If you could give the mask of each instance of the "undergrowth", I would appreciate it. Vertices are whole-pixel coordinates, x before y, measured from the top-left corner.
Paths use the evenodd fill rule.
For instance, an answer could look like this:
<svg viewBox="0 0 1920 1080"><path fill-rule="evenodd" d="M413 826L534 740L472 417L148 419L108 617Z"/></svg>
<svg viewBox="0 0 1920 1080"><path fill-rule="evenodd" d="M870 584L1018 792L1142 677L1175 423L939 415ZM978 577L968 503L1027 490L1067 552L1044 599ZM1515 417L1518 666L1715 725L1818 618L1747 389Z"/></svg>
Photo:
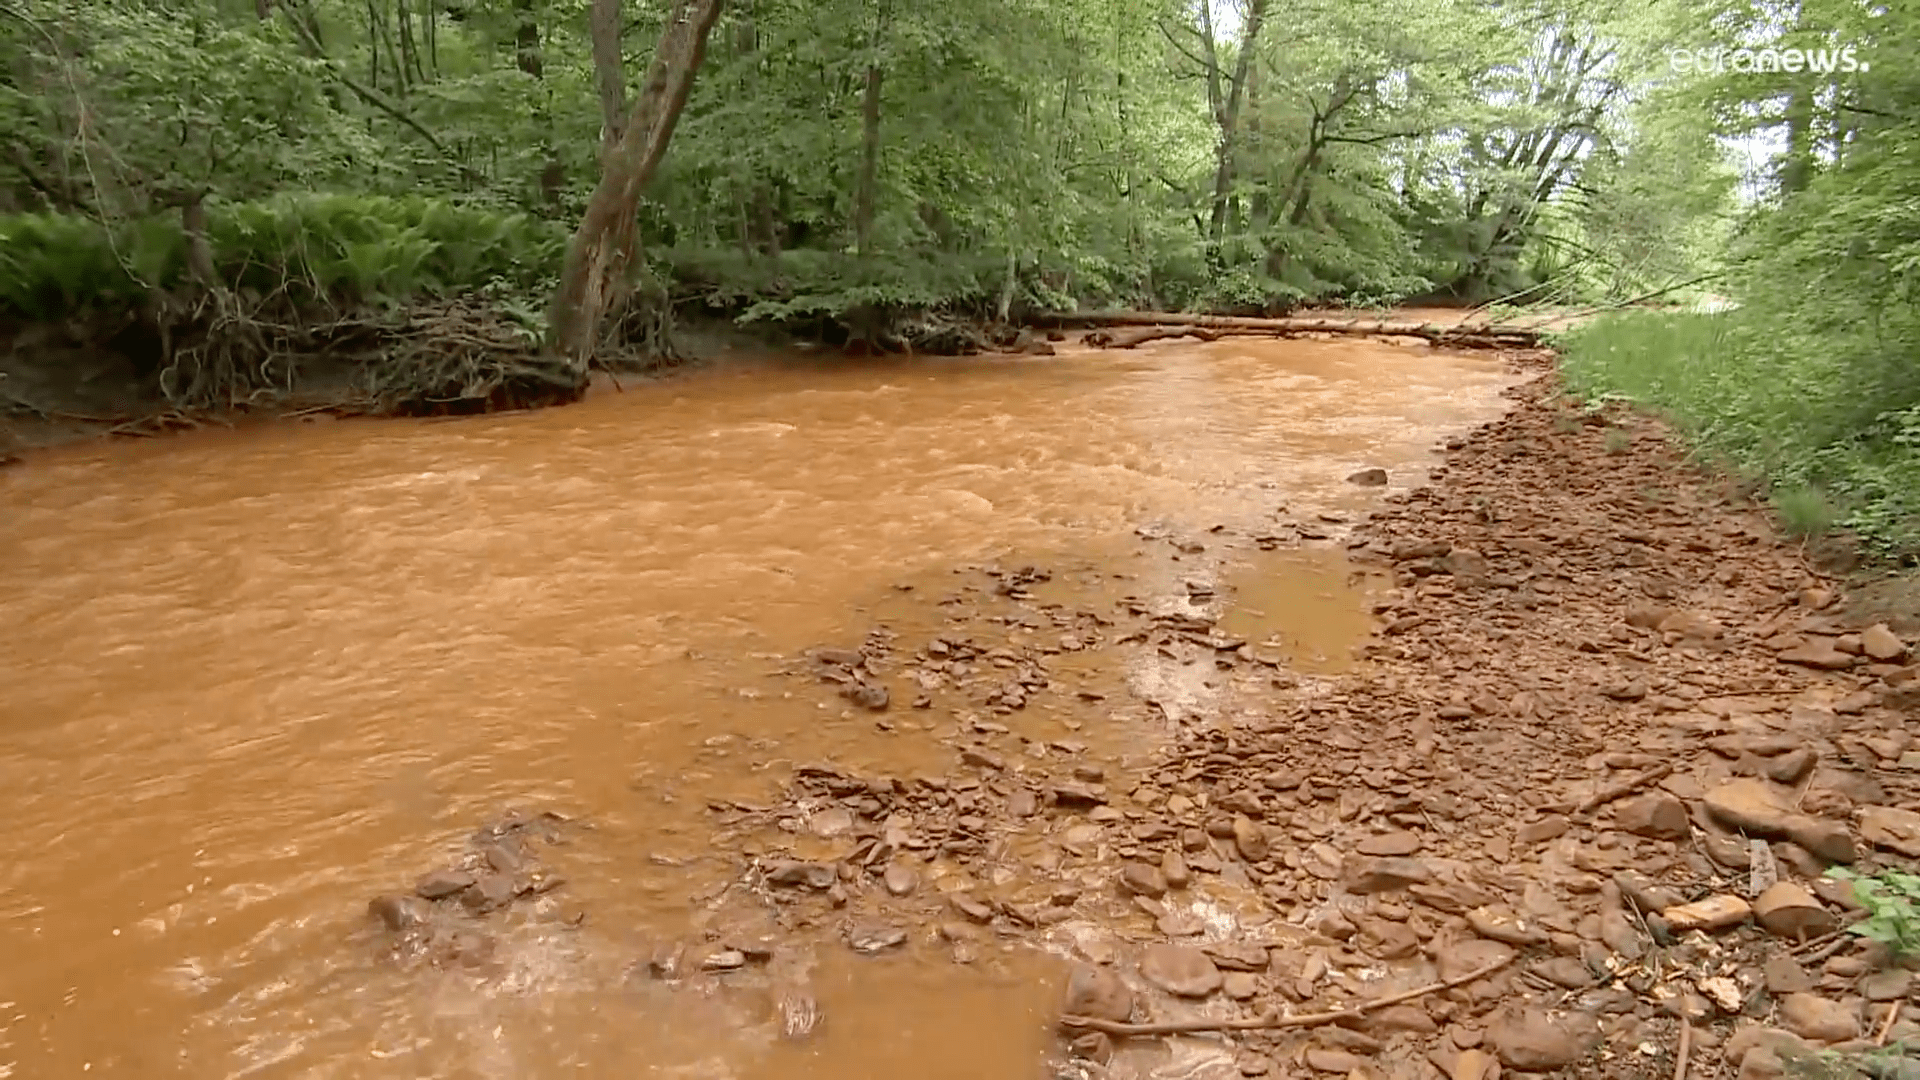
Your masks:
<svg viewBox="0 0 1920 1080"><path fill-rule="evenodd" d="M1836 343L1790 333L1742 311L1708 314L1641 311L1609 315L1565 334L1560 341L1563 372L1571 389L1586 398L1620 397L1666 416L1702 457L1763 482L1787 530L1807 535L1845 528L1880 556L1910 564L1920 555L1920 410L1905 386L1861 365L1871 343Z"/></svg>

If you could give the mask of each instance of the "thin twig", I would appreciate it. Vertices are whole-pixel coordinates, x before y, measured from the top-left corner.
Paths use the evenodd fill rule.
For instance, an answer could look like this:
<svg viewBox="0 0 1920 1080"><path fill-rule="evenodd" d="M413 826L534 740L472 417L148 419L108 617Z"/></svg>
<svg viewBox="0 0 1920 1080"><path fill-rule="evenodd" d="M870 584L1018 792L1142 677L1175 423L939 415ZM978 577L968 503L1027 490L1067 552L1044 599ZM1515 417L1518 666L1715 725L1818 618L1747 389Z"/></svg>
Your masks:
<svg viewBox="0 0 1920 1080"><path fill-rule="evenodd" d="M1673 1080L1685 1080L1688 1069L1692 1038L1692 1029L1690 1021L1683 1017L1681 1023Z"/></svg>
<svg viewBox="0 0 1920 1080"><path fill-rule="evenodd" d="M1875 1045L1884 1046L1892 1027L1898 1019L1903 1002L1896 1000L1891 1005L1884 1020L1879 1028L1875 1038Z"/></svg>
<svg viewBox="0 0 1920 1080"><path fill-rule="evenodd" d="M1605 786L1575 806L1573 812L1575 816L1585 815L1605 804L1632 793L1647 785L1662 779L1673 771L1672 763L1663 763L1627 779Z"/></svg>
<svg viewBox="0 0 1920 1080"><path fill-rule="evenodd" d="M1125 1036L1282 1029L1319 1026L1361 1016L1373 1010L1474 982L1512 963L1516 957L1510 957L1488 964L1468 974L1377 999L1345 1009L1283 1017L1272 1012L1262 1017L1221 1020L1201 1019L1197 1020L1134 1024L1077 1016L1064 1016L1060 1022L1062 1027Z"/></svg>

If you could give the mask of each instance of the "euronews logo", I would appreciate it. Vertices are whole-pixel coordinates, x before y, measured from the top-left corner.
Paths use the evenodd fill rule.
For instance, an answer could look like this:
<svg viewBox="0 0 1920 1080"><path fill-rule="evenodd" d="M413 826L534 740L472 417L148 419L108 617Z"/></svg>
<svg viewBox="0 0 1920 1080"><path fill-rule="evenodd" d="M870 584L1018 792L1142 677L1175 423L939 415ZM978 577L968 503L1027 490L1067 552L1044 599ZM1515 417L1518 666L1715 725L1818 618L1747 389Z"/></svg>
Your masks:
<svg viewBox="0 0 1920 1080"><path fill-rule="evenodd" d="M1730 71L1738 73L1767 73L1771 72L1823 74L1869 72L1870 64L1856 56L1856 46L1849 45L1836 49L1765 48L1757 49L1747 48L1729 49L1722 47L1694 49L1669 49L1670 68L1677 73L1695 72L1721 74Z"/></svg>

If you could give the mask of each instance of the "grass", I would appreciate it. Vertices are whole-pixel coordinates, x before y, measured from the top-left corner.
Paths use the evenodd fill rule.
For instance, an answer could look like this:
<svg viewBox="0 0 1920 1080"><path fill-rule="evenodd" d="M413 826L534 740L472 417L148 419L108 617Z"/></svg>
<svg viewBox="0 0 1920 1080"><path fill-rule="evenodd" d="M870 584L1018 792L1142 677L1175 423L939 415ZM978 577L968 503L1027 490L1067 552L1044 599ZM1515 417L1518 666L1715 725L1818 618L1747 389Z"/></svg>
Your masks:
<svg viewBox="0 0 1920 1080"><path fill-rule="evenodd" d="M1841 342L1766 325L1738 310L1718 313L1629 312L1603 317L1564 335L1559 342L1568 388L1590 403L1624 399L1667 418L1699 457L1764 486L1786 530L1805 537L1846 530L1879 556L1910 565L1920 559L1920 405L1908 400L1908 390L1859 370L1859 357L1870 351L1857 340ZM1622 453L1627 445L1608 432L1607 453Z"/></svg>

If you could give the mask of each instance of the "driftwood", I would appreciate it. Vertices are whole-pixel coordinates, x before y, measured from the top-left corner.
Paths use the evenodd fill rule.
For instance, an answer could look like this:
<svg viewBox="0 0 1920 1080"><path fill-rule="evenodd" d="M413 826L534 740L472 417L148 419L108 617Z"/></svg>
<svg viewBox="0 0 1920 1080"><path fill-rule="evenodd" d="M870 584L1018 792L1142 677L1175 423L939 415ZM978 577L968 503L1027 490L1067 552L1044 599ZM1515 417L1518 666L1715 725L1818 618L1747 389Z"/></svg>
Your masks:
<svg viewBox="0 0 1920 1080"><path fill-rule="evenodd" d="M1089 337L1089 343L1107 347L1128 348L1146 341L1206 331L1216 335L1260 335L1283 336L1308 333L1419 337L1438 345L1477 348L1532 348L1541 345L1541 330L1513 324L1484 322L1450 325L1372 318L1350 318L1319 316L1270 318L1204 315L1164 312L1111 311L1105 312L1052 314L1033 320L1038 323L1065 326L1123 326L1151 328L1151 332L1130 340L1127 332L1097 332ZM1107 334L1106 340L1094 340L1101 334Z"/></svg>
<svg viewBox="0 0 1920 1080"><path fill-rule="evenodd" d="M1516 957L1509 956L1452 979L1432 983L1342 1009L1316 1013L1285 1016L1274 1013L1252 1018L1219 1020L1203 1019L1134 1024L1080 1016L1064 1016L1059 1022L1064 1029L1100 1032L1115 1036L1141 1036L1233 1031L1270 1030L1321 1026L1359 1017L1375 1010L1480 980L1512 963Z"/></svg>
<svg viewBox="0 0 1920 1080"><path fill-rule="evenodd" d="M1213 341L1222 336L1222 332L1200 327L1175 327L1151 326L1130 329L1112 330L1097 330L1087 335L1084 340L1086 344L1104 348L1131 348L1150 341L1191 336L1202 341Z"/></svg>

